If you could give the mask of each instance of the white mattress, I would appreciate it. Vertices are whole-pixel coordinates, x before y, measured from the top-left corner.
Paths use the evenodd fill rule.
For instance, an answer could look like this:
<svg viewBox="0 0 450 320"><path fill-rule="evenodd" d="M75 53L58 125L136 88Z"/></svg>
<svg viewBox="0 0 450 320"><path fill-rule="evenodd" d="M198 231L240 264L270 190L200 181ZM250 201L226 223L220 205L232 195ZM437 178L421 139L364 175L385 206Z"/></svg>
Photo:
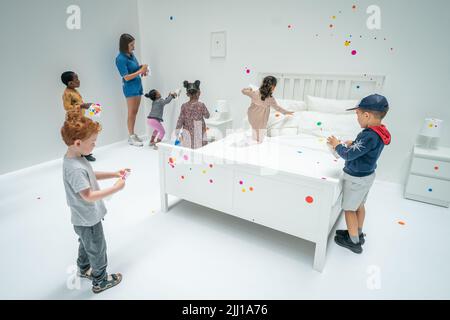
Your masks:
<svg viewBox="0 0 450 320"><path fill-rule="evenodd" d="M344 166L344 160L336 158L330 151L327 146L325 137L319 137L305 134L294 136L288 136L266 137L263 143L257 144L252 141L250 131L231 134L221 140L209 144L197 151L206 156L212 156L224 159L224 163L242 163L282 172L311 178L334 183L335 187L334 198L333 204L340 195L342 170Z"/></svg>

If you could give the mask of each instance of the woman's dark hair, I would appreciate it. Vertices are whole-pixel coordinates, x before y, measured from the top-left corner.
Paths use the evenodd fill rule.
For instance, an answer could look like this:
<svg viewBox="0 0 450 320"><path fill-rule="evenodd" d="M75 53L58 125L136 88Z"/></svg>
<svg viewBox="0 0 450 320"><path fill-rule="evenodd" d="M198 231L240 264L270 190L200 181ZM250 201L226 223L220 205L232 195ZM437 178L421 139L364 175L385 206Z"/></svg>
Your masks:
<svg viewBox="0 0 450 320"><path fill-rule="evenodd" d="M64 85L68 86L69 82L74 80L73 79L75 74L75 72L71 71L67 71L63 73L62 73L61 77L61 81L62 81Z"/></svg>
<svg viewBox="0 0 450 320"><path fill-rule="evenodd" d="M151 89L149 93L145 94L145 97L149 98L153 101L155 101L157 93L157 90L155 89Z"/></svg>
<svg viewBox="0 0 450 320"><path fill-rule="evenodd" d="M186 89L187 93L188 96L192 96L197 94L200 90L200 83L202 83L198 80L197 80L193 83L189 83L188 81L185 81L184 80L183 85Z"/></svg>
<svg viewBox="0 0 450 320"><path fill-rule="evenodd" d="M264 101L268 97L272 97L272 86L276 86L277 84L277 80L275 77L271 76L266 76L263 80L263 81L259 90L261 94L261 100Z"/></svg>
<svg viewBox="0 0 450 320"><path fill-rule="evenodd" d="M130 43L135 40L135 38L129 34L122 34L120 38L119 44L119 48L120 52L125 53L129 53L129 43Z"/></svg>

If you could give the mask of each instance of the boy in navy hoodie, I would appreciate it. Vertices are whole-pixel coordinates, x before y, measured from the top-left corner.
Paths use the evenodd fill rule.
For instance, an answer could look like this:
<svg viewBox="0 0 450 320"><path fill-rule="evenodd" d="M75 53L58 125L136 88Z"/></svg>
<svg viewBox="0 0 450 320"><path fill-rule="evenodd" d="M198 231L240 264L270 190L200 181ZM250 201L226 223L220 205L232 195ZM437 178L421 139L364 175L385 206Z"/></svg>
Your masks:
<svg viewBox="0 0 450 320"><path fill-rule="evenodd" d="M362 231L365 215L365 209L364 205L369 191L375 178L375 170L377 166L377 161L385 145L391 144L391 136L388 130L381 122L389 110L389 106L386 97L375 94L362 99L358 106L349 110L356 110L357 120L363 130L358 135L355 141L349 141L342 143L334 136L329 137L327 141L334 149L345 161L343 180L343 187L342 208L345 212L345 217L348 230L336 230L335 242L339 245L348 249L355 253L362 254L362 246L365 241Z"/></svg>

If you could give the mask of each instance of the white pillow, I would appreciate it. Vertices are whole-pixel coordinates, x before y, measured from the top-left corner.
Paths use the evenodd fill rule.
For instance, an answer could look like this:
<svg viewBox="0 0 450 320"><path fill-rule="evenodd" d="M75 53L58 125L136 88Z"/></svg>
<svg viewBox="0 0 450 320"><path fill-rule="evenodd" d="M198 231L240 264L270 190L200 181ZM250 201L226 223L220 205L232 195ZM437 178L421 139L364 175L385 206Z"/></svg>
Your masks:
<svg viewBox="0 0 450 320"><path fill-rule="evenodd" d="M308 95L306 101L308 111L312 111L332 113L338 114L347 113L346 109L353 108L361 101L357 100L340 100L323 98L311 96Z"/></svg>
<svg viewBox="0 0 450 320"><path fill-rule="evenodd" d="M305 111L307 110L307 106L305 102L303 101L298 100L280 99L276 98L277 104L289 111L297 112L295 111ZM271 110L271 111L275 111L272 107Z"/></svg>
<svg viewBox="0 0 450 320"><path fill-rule="evenodd" d="M358 133L362 130L359 125L355 114L334 114L311 111L297 112L298 116L299 127L298 129L299 133L303 133L317 136L326 137L333 135L342 140L351 140L355 139Z"/></svg>

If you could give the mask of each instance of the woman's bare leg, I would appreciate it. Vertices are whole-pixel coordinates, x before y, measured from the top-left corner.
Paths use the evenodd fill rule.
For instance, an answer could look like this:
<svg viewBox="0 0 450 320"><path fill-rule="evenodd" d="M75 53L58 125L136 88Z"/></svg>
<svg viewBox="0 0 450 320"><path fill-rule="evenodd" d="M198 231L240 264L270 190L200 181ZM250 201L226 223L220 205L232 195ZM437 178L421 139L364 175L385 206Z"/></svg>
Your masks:
<svg viewBox="0 0 450 320"><path fill-rule="evenodd" d="M137 113L138 113L141 100L141 96L135 96L137 97L133 97L127 98L128 114L127 124L128 128L129 135L133 135L135 133L134 130L136 119Z"/></svg>

